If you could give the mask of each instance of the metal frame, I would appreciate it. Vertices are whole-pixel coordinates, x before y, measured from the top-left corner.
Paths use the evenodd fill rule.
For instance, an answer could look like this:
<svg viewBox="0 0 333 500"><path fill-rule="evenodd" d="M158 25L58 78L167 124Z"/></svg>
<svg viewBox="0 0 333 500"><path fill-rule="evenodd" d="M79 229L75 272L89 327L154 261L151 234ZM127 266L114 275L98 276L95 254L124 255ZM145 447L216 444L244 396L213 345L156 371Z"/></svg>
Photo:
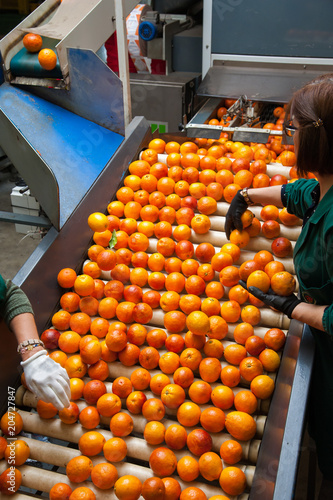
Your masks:
<svg viewBox="0 0 333 500"><path fill-rule="evenodd" d="M58 306L62 291L56 281L57 272L64 267L71 267L79 271L86 256L87 250L92 241L92 232L87 223L88 216L93 209L104 213L109 202L114 197L119 185L126 174L130 162L137 157L143 146L148 144L152 137L151 131L147 121L142 117L137 117L132 120L126 133L127 138L120 147L84 198L59 233L52 227L12 281L19 286L28 296L33 308L38 331L40 335L44 329L49 327L51 318ZM8 393L7 388L19 383L19 376L18 367L20 359L16 352L16 343L14 335L10 332L2 321L0 325L0 352L2 352L0 378L0 404L4 413L7 402Z"/></svg>
<svg viewBox="0 0 333 500"><path fill-rule="evenodd" d="M225 62L268 64L281 64L287 67L290 65L299 65L300 70L305 70L308 65L319 66L327 66L328 69L332 68L333 64L333 58L313 58L291 57L265 56L222 54L212 53L211 46L212 26L211 24L213 8L213 0L205 0L203 10L203 46L202 69L202 77L204 78L210 68L214 65L214 61L226 63ZM234 3L230 0L225 2L231 6Z"/></svg>

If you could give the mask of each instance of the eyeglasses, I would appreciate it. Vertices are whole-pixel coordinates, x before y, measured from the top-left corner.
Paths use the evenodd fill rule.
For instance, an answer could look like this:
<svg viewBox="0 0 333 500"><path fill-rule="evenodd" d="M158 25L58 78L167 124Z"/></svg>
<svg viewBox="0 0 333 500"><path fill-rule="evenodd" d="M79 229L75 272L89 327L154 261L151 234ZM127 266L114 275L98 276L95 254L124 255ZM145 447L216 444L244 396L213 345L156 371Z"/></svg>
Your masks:
<svg viewBox="0 0 333 500"><path fill-rule="evenodd" d="M283 130L286 135L290 137L293 137L295 133L298 129L299 128L291 124L293 123L291 121L288 125L284 125Z"/></svg>

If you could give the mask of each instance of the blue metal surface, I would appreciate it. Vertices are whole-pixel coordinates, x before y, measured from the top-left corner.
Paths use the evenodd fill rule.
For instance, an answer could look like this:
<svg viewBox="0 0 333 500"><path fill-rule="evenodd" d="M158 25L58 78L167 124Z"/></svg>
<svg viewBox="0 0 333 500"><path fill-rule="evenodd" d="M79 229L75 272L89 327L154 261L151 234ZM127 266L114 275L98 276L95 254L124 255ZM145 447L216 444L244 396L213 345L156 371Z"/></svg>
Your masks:
<svg viewBox="0 0 333 500"><path fill-rule="evenodd" d="M45 186L45 189L59 190L59 228L63 225L99 175L124 139L122 136L28 92L4 83L0 88L0 110L20 133L32 149L42 158L44 167L49 171L53 172L56 182L54 186ZM33 165L24 166L24 148L22 148L22 162L14 165L25 179L23 170L28 168L33 169ZM35 186L29 182L29 186L38 199L40 190L44 187L39 185L35 174L34 179ZM18 143L2 145L10 158L10 149L20 147Z"/></svg>
<svg viewBox="0 0 333 500"><path fill-rule="evenodd" d="M42 97L48 101L52 102L102 126L119 134L125 135L124 113L122 83L116 74L91 50L77 49L70 48L68 52L70 83L70 87L68 90L60 89L56 90L42 87L30 87L31 92Z"/></svg>

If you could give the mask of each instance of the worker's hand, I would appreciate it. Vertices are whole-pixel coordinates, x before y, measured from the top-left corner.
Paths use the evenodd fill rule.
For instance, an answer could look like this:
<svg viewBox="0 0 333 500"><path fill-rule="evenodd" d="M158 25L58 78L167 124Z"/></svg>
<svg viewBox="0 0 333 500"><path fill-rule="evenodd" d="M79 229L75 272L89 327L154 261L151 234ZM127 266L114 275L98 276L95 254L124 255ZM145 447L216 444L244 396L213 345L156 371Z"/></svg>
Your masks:
<svg viewBox="0 0 333 500"><path fill-rule="evenodd" d="M70 381L67 372L61 365L50 358L47 354L47 350L40 350L26 360L21 362L24 372L27 385L36 396L37 398L49 403L51 403L59 410L69 406L70 402Z"/></svg>
<svg viewBox="0 0 333 500"><path fill-rule="evenodd" d="M231 202L230 206L226 215L225 228L225 232L228 239L230 239L230 234L235 228L242 232L243 226L241 219L242 214L248 209L248 205L244 198L240 193L240 191L238 191Z"/></svg>
<svg viewBox="0 0 333 500"><path fill-rule="evenodd" d="M267 294L263 292L258 288L253 286L247 287L244 281L240 280L239 284L249 291L253 295L267 305L285 314L290 318L293 311L296 306L302 302L297 298L295 294L292 294L288 296L280 296L274 293L270 288Z"/></svg>

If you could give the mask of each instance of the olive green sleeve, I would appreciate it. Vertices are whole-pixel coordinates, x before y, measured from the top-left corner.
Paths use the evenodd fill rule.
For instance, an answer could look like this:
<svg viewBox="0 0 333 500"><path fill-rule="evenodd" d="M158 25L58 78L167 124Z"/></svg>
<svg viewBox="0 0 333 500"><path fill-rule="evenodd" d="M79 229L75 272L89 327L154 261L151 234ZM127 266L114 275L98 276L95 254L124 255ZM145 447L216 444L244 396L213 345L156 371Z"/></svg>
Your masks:
<svg viewBox="0 0 333 500"><path fill-rule="evenodd" d="M33 315L33 310L29 300L25 293L17 286L9 280L5 280L6 288L7 288L4 301L0 304L0 313L7 325L9 325L12 319L20 314L27 313L32 313Z"/></svg>

